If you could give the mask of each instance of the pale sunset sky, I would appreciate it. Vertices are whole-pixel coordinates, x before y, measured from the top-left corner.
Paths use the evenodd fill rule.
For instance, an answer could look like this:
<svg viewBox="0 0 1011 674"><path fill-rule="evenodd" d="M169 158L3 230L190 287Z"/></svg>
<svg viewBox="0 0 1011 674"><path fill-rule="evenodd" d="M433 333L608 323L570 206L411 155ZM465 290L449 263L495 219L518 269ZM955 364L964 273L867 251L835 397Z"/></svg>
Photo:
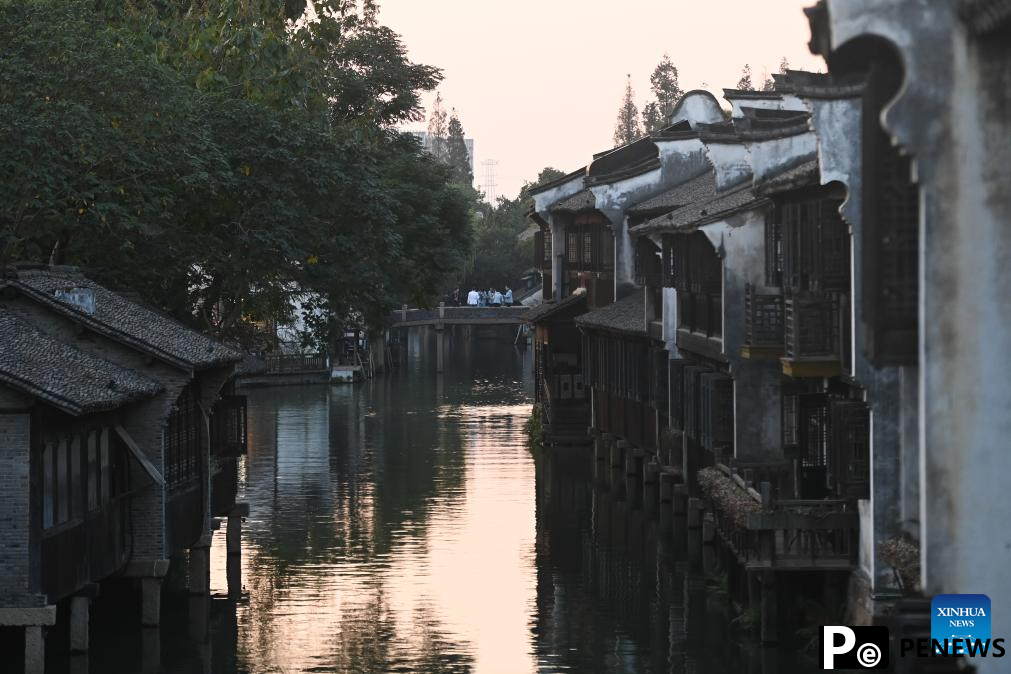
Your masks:
<svg viewBox="0 0 1011 674"><path fill-rule="evenodd" d="M412 60L442 68L445 78L440 88L446 107L456 107L467 136L475 141L475 186L484 184L483 160L497 159L497 195L514 197L524 181L533 180L545 165L569 172L585 164L593 153L611 148L615 119L629 73L640 110L650 98L649 76L666 51L678 69L681 89L708 88L721 98L722 87L735 87L745 63L750 63L756 88L761 86L765 72L774 72L785 55L793 69L824 70L823 60L808 51L809 28L802 10L815 0L622 0L604 3L599 0L450 0L382 0L380 21L401 34ZM423 98L430 107L433 95Z"/></svg>

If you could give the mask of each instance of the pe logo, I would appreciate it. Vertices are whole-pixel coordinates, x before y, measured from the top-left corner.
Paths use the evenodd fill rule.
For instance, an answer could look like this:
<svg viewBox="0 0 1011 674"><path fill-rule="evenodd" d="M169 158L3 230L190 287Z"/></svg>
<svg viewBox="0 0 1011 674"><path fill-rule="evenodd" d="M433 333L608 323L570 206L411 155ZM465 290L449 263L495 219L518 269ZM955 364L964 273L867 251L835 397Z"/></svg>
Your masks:
<svg viewBox="0 0 1011 674"><path fill-rule="evenodd" d="M847 626L823 626L821 636L822 670L841 669L884 669L888 667L889 632L887 627L876 626L851 627Z"/></svg>
<svg viewBox="0 0 1011 674"><path fill-rule="evenodd" d="M986 644L991 637L991 599L985 594L942 594L934 597L931 602L931 639L942 647L934 650L940 655L946 646L948 655L961 655L966 653L966 643L974 643L978 640Z"/></svg>

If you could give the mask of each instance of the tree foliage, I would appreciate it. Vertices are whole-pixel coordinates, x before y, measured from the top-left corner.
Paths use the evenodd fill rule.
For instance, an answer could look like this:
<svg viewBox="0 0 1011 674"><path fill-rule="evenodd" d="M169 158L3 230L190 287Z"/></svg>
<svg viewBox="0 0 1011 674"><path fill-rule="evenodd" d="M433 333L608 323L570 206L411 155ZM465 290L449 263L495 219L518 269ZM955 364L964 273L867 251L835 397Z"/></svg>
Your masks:
<svg viewBox="0 0 1011 674"><path fill-rule="evenodd" d="M743 91L754 91L754 86L752 80L752 71L750 65L746 63L742 69L741 76L735 89Z"/></svg>
<svg viewBox="0 0 1011 674"><path fill-rule="evenodd" d="M679 85L678 76L678 71L671 61L669 55L665 53L661 61L656 67L650 77L651 87L654 99L644 106L643 113L643 125L646 133L655 133L667 126L675 107L685 93Z"/></svg>
<svg viewBox="0 0 1011 674"><path fill-rule="evenodd" d="M392 130L395 123L421 119L420 92L434 87L442 76L436 68L410 63L397 34L375 22L375 4L314 0L315 19L305 15L305 3L270 0L206 0L190 3L43 0L0 5L4 58L0 60L0 248L0 266L16 259L77 263L108 285L133 288L154 304L221 337L239 336L250 319L283 318L292 311L291 294L309 297L325 318L312 338L325 345L331 325L349 318L375 327L390 308L404 302L427 305L468 259L473 194L451 185L450 170L432 159L415 139Z"/></svg>
<svg viewBox="0 0 1011 674"><path fill-rule="evenodd" d="M447 129L446 150L446 162L449 167L452 181L457 184L469 186L473 184L473 173L471 167L471 159L466 144L465 134L461 123L454 109L451 114Z"/></svg>
<svg viewBox="0 0 1011 674"><path fill-rule="evenodd" d="M623 145L634 141L643 136L643 131L639 121L639 112L634 99L634 93L629 75L626 82L626 86L621 105L618 112L613 138L615 146Z"/></svg>
<svg viewBox="0 0 1011 674"><path fill-rule="evenodd" d="M429 116L427 129L428 139L428 149L435 158L445 161L447 157L448 125L448 116L443 107L443 100L440 92L436 92L436 96Z"/></svg>
<svg viewBox="0 0 1011 674"><path fill-rule="evenodd" d="M533 239L519 237L529 226L527 215L533 206L533 200L529 191L536 186L562 177L565 173L549 166L541 171L534 183L526 182L515 199L500 198L494 209L489 209L482 219L478 219L475 229L474 256L470 271L460 280L465 291L472 289L503 288L507 285L515 289L520 288L522 277L533 265Z"/></svg>

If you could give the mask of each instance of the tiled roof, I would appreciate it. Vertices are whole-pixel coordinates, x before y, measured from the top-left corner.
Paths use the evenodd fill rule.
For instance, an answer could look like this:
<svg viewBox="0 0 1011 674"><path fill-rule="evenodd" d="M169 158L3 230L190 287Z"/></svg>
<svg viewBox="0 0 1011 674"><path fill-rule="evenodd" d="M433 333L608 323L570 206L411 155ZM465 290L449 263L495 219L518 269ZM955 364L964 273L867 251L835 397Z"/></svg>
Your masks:
<svg viewBox="0 0 1011 674"><path fill-rule="evenodd" d="M820 184L819 164L816 158L781 172L767 179L760 185L756 186L756 193L763 195L778 193Z"/></svg>
<svg viewBox="0 0 1011 674"><path fill-rule="evenodd" d="M531 309L523 315L523 319L527 322L532 323L540 322L567 307L574 307L581 303L585 303L587 294L585 288L577 288L574 292L560 301L548 300Z"/></svg>
<svg viewBox="0 0 1011 674"><path fill-rule="evenodd" d="M756 195L749 185L729 192L717 194L706 200L695 202L665 215L653 218L633 228L630 233L638 236L658 232L688 229L719 220L737 212L754 208L768 202L765 198Z"/></svg>
<svg viewBox="0 0 1011 674"><path fill-rule="evenodd" d="M651 136L655 140L675 140L694 137L697 137L697 133L693 130L690 122L685 119L675 124L662 129Z"/></svg>
<svg viewBox="0 0 1011 674"><path fill-rule="evenodd" d="M132 301L91 281L75 270L63 268L18 270L17 279L8 282L29 296L97 332L146 352L155 357L182 367L198 369L237 362L242 358L240 353L138 302ZM56 293L70 289L84 289L94 293L94 313L89 313L68 300L58 297Z"/></svg>
<svg viewBox="0 0 1011 674"><path fill-rule="evenodd" d="M628 209L629 215L647 215L662 212L668 212L694 202L709 198L716 193L715 173L711 170L694 178L688 180L652 198L637 204Z"/></svg>
<svg viewBox="0 0 1011 674"><path fill-rule="evenodd" d="M587 172L587 182L604 183L628 177L659 168L659 150L649 137L644 137L607 152L596 155Z"/></svg>
<svg viewBox="0 0 1011 674"><path fill-rule="evenodd" d="M595 205L595 198L592 192L588 189L584 189L551 206L550 211L560 211L577 212L589 209L593 209Z"/></svg>
<svg viewBox="0 0 1011 674"><path fill-rule="evenodd" d="M0 380L12 387L41 399L71 414L77 415L114 409L134 401L152 397L162 390L161 385L141 374L82 351L67 343L54 339L23 318L0 305Z"/></svg>
<svg viewBox="0 0 1011 674"><path fill-rule="evenodd" d="M604 307L579 316L575 320L576 324L582 328L603 329L641 335L646 335L645 322L645 307L644 290L638 289L624 298Z"/></svg>
<svg viewBox="0 0 1011 674"><path fill-rule="evenodd" d="M776 99L781 98L781 92L774 91L754 90L743 90L723 88L724 98L729 100L744 99Z"/></svg>
<svg viewBox="0 0 1011 674"><path fill-rule="evenodd" d="M853 98L861 96L865 87L863 76L857 75L851 75L839 77L823 73L815 73L804 71L788 71L788 76L795 92L804 98L831 99Z"/></svg>

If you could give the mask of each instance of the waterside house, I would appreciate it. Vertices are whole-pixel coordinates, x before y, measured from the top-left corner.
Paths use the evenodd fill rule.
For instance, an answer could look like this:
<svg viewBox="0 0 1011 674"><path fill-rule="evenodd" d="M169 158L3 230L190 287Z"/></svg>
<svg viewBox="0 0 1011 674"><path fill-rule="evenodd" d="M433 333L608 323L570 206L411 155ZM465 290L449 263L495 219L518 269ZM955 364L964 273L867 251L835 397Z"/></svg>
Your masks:
<svg viewBox="0 0 1011 674"><path fill-rule="evenodd" d="M26 672L43 671L43 627L54 624L57 610L69 612L70 650L88 650L89 603L109 578L134 579L140 595L139 620L145 626L159 625L161 586L172 559L187 565L191 592L208 592L211 517L226 516L236 522L237 457L245 451L245 407L243 398L231 394L231 378L241 354L188 328L137 301L96 284L71 267L19 267L7 269L0 279L0 454L4 484L4 517L0 522L0 624L4 646L23 643Z"/></svg>
<svg viewBox="0 0 1011 674"><path fill-rule="evenodd" d="M596 156L586 168L538 191L535 218L555 254L542 246L538 264L552 263L544 291L560 307L578 285L595 299L573 310L579 345L568 345L587 393L589 437L599 461L641 473L644 482L665 476L660 498L720 542L734 598L755 610L763 639L773 641L782 633L788 597L816 587L824 604L845 596L849 624L886 623L910 638L929 634L928 597L941 592L988 593L996 611L1011 611L1011 596L1001 578L1010 535L997 525L1011 515L1000 478L1011 466L1006 451L1011 380L1000 366L1011 344L1011 321L1002 295L1011 281L1005 258L1011 242L1011 135L1006 72L1011 72L1011 11L1007 3L973 0L931 3L824 0L809 10L813 51L827 57L828 74L793 71L776 76L773 92L723 91L731 112L725 118L710 93L690 91L660 134ZM614 294L592 287L578 244L602 230L613 234L613 258L594 268L613 274ZM972 662L979 672L995 671L992 658Z"/></svg>

